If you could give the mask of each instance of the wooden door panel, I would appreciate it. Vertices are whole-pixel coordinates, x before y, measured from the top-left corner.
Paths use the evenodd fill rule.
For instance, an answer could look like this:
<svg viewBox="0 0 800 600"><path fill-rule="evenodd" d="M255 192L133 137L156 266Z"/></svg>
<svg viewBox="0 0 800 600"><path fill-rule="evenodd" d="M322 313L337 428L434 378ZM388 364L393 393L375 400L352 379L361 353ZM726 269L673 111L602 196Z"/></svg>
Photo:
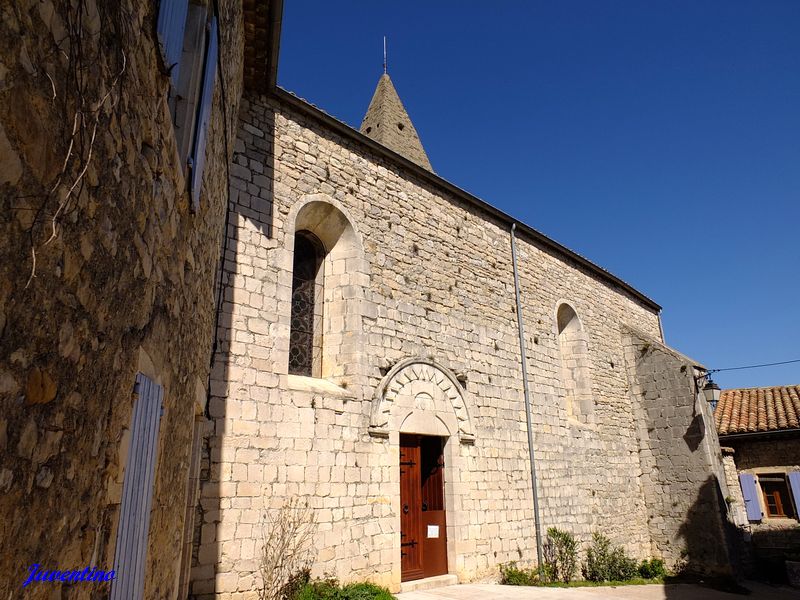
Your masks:
<svg viewBox="0 0 800 600"><path fill-rule="evenodd" d="M442 438L402 434L400 440L401 533L401 566L402 580L406 581L447 573L446 522L444 500L444 467Z"/></svg>
<svg viewBox="0 0 800 600"><path fill-rule="evenodd" d="M445 510L438 511L426 511L421 513L422 554L424 558L423 565L424 577L430 577L447 573L447 552Z"/></svg>
<svg viewBox="0 0 800 600"><path fill-rule="evenodd" d="M401 435L400 452L401 547L401 563L402 581L423 578L422 559L422 548L420 534L421 491L420 482L420 455L419 436L411 436Z"/></svg>
<svg viewBox="0 0 800 600"><path fill-rule="evenodd" d="M431 437L423 436L420 440L421 488L422 497L421 512L421 529L423 565L424 577L430 577L447 573L446 522L445 515L444 490L444 469L443 440L438 437Z"/></svg>

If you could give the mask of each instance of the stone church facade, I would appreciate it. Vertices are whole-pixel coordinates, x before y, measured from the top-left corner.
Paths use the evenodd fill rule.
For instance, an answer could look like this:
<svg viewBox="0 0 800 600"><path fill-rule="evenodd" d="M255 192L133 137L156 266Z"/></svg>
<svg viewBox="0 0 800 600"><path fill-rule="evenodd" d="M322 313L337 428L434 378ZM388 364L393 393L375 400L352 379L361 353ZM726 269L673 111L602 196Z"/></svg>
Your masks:
<svg viewBox="0 0 800 600"><path fill-rule="evenodd" d="M220 353L212 377L207 457L209 478L201 484L196 592L243 598L258 578L259 515L295 497L309 503L315 515L314 574L330 574L344 581L371 580L398 591L408 579L444 573L461 582L496 576L500 563L535 559L535 533L511 251L512 219L436 176L388 75L382 75L359 133L284 91L244 98L233 162L233 208L223 279L225 302L219 331ZM606 534L636 557L661 556L674 566L686 553L686 515L696 505L719 527L692 548L710 570L724 570L726 561L717 497L700 489L722 466L715 441L686 452L685 433L698 413L710 424L710 414L695 395L696 364L663 346L658 305L620 280L520 223L516 225L542 523L567 529L586 544L595 530ZM421 458L407 458L419 441L436 440L441 491L434 529L406 531L403 472ZM432 532L439 542L423 551L438 559L431 573L413 567L415 545ZM696 552L708 546L722 547L720 556ZM644 357L656 357L643 371Z"/></svg>
<svg viewBox="0 0 800 600"><path fill-rule="evenodd" d="M46 569L123 566L120 581L93 587L55 581L29 588L31 598L257 598L264 515L294 498L308 503L315 517L314 574L381 583L397 592L405 583L439 574L461 582L496 577L500 563L535 561L535 531L511 245L515 229L542 526L570 530L583 545L598 530L639 558L657 556L719 573L729 562L723 532L726 491L716 435L694 379L703 368L663 345L658 304L606 271L436 175L389 76L382 75L359 131L275 86L282 6L279 0L164 3L21 2L0 11L0 197L4 204L0 243L0 515L0 596L14 595L33 563ZM197 91L198 130L177 126L194 105L175 105L186 82ZM88 102L79 129L92 152L70 153L75 102ZM80 66L88 74L82 97L72 95L68 75Z"/></svg>

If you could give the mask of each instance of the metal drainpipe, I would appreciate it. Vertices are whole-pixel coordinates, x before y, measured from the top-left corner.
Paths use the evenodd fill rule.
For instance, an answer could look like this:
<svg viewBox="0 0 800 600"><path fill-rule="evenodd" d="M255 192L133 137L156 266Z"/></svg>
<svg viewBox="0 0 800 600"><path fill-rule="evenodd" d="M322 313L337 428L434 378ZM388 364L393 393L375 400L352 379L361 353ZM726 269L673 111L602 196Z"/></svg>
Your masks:
<svg viewBox="0 0 800 600"><path fill-rule="evenodd" d="M542 540L537 482L535 463L531 407L527 369L526 346L524 338L524 327L521 303L515 237L516 223L512 223L510 230L516 302L523 383L526 414L532 491L533 496L535 528L536 532L537 564L540 577L543 573Z"/></svg>

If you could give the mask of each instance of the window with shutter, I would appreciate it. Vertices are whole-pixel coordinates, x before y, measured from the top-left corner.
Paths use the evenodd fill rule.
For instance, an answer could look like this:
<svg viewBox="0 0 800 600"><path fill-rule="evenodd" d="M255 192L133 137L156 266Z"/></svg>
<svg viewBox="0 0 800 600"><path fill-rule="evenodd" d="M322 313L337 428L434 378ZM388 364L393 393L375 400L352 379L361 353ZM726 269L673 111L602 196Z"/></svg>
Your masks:
<svg viewBox="0 0 800 600"><path fill-rule="evenodd" d="M767 516L771 518L792 518L794 514L789 496L789 488L785 474L781 473L776 473L772 474L758 474L758 483L761 489Z"/></svg>
<svg viewBox="0 0 800 600"><path fill-rule="evenodd" d="M112 582L110 600L138 600L143 597L150 517L157 453L159 427L164 389L142 374L137 374L127 462L124 466L123 487L116 541L114 564L115 577Z"/></svg>
<svg viewBox="0 0 800 600"><path fill-rule="evenodd" d="M181 55L181 68L177 86L170 90L169 104L174 126L178 153L185 173L193 144L204 71L205 55L208 37L209 15L207 6L193 1L189 5L183 43L183 51Z"/></svg>
<svg viewBox="0 0 800 600"><path fill-rule="evenodd" d="M159 47L164 64L169 71L173 85L177 85L179 80L180 65L188 7L188 0L161 0L157 23L157 34Z"/></svg>
<svg viewBox="0 0 800 600"><path fill-rule="evenodd" d="M789 472L787 476L795 509L795 513L800 519L800 471Z"/></svg>
<svg viewBox="0 0 800 600"><path fill-rule="evenodd" d="M202 88L198 110L196 131L190 164L191 170L190 188L193 208L195 212L199 207L200 192L205 161L207 136L211 112L218 57L218 24L216 18L212 18L209 25L209 39L206 52Z"/></svg>
<svg viewBox="0 0 800 600"><path fill-rule="evenodd" d="M743 473L739 475L740 484L744 499L747 516L749 521L761 522L762 518L762 512L759 500L755 477L750 474Z"/></svg>
<svg viewBox="0 0 800 600"><path fill-rule="evenodd" d="M218 23L208 0L161 0L157 27L160 50L165 64L170 71L170 87L168 100L174 126L176 146L191 197L191 207L194 212L199 208L200 193L206 156L206 149L219 51L219 38Z"/></svg>

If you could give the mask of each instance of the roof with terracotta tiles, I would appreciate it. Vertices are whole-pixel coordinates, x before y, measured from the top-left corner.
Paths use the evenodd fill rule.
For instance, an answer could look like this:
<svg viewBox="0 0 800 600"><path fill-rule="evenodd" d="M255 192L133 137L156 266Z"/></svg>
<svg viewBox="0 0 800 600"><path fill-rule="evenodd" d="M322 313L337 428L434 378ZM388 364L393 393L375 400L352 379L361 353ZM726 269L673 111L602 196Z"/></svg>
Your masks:
<svg viewBox="0 0 800 600"><path fill-rule="evenodd" d="M720 436L748 433L770 432L791 429L800 429L800 385L775 387L736 389L723 390L714 413L716 428Z"/></svg>

